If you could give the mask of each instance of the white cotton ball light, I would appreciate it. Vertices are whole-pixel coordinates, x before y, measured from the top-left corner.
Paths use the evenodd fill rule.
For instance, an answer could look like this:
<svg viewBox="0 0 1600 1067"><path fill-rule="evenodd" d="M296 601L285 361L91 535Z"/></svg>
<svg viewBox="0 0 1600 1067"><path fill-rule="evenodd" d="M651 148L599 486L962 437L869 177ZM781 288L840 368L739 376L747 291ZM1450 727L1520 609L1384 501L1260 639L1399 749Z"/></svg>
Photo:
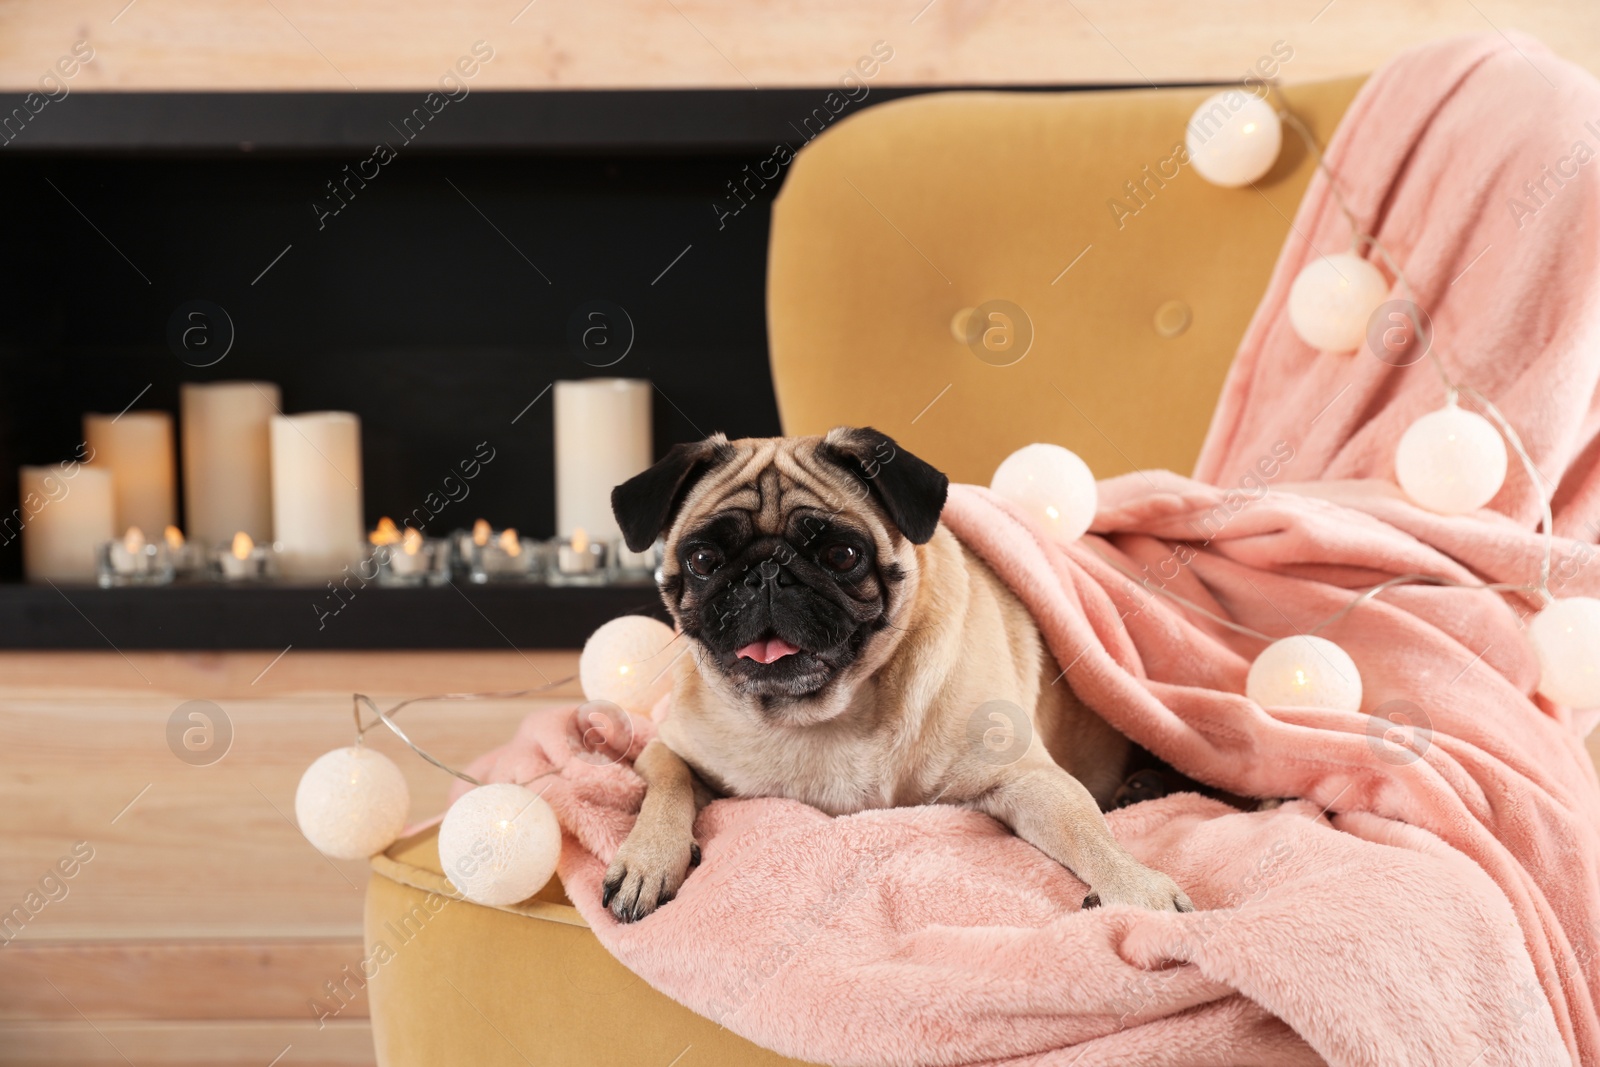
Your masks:
<svg viewBox="0 0 1600 1067"><path fill-rule="evenodd" d="M1330 352L1352 352L1363 343L1372 314L1388 299L1389 284L1376 266L1352 252L1316 258L1302 269L1291 286L1287 307L1292 328L1305 342L1318 350Z"/></svg>
<svg viewBox="0 0 1600 1067"><path fill-rule="evenodd" d="M455 801L445 816L438 835L439 857L447 878L469 901L490 906L505 906L526 900L546 885L555 871L561 848L561 829L548 803L527 788L510 782L478 786Z"/></svg>
<svg viewBox="0 0 1600 1067"><path fill-rule="evenodd" d="M579 662L580 685L587 701L610 701L630 713L647 715L656 702L671 690L672 678L668 666L683 647L675 644L675 634L671 627L649 616L631 615L613 619L597 629L585 643Z"/></svg>
<svg viewBox="0 0 1600 1067"><path fill-rule="evenodd" d="M1505 480L1508 460L1505 445L1498 430L1486 418L1453 405L1423 416L1411 425L1399 440L1395 460L1397 482L1410 498L1420 506L1439 513L1453 515L1474 512L1488 503L1499 491Z"/></svg>
<svg viewBox="0 0 1600 1067"><path fill-rule="evenodd" d="M1088 530L1096 514L1098 497L1094 475L1086 463L1071 450L1052 444L1037 443L1026 446L1007 457L996 470L989 487L994 493L1024 509L1060 541L1075 541Z"/></svg>
<svg viewBox="0 0 1600 1067"><path fill-rule="evenodd" d="M1600 709L1600 598L1572 597L1554 601L1529 622L1529 636L1541 666L1541 679L1537 691L1552 701L1576 710Z"/></svg>
<svg viewBox="0 0 1600 1067"><path fill-rule="evenodd" d="M322 755L304 772L295 795L296 820L304 836L322 853L336 859L365 859L385 849L397 839L408 815L410 799L406 781L395 763L381 753L363 746L337 749Z"/></svg>
<svg viewBox="0 0 1600 1067"><path fill-rule="evenodd" d="M1251 184L1269 172L1281 152L1282 132L1280 117L1265 100L1237 87L1211 96L1202 103L1190 120L1186 134L1187 156L1202 179L1225 188Z"/></svg>
<svg viewBox="0 0 1600 1067"><path fill-rule="evenodd" d="M1263 707L1308 707L1355 712L1360 710L1363 689L1360 674L1354 662L1344 650L1330 640L1310 635L1298 635L1272 642L1253 662L1247 677L1246 695Z"/></svg>

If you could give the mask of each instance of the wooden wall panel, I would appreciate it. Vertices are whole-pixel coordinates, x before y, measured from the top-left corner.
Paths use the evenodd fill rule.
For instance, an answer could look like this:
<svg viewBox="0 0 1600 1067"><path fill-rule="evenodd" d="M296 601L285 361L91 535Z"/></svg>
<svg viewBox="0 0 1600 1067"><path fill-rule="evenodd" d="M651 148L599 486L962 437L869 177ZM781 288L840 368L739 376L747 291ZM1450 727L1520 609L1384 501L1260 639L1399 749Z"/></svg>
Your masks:
<svg viewBox="0 0 1600 1067"><path fill-rule="evenodd" d="M19 901L79 841L87 841L95 854L67 883L67 896L44 907L20 934L25 939L359 937L365 863L330 861L311 848L293 824L293 794L302 771L318 754L351 742L350 687L369 684L385 706L405 696L528 685L530 662L513 652L460 656L418 657L290 653L256 685L278 689L249 695L245 679L269 657L238 652L163 671L156 656L139 657L148 687L115 652L61 657L60 693L40 694L51 675L35 665L7 676L0 701L0 896L5 908ZM538 703L572 703L571 697L412 706L401 715L414 739L457 766L509 737L522 717ZM196 698L213 700L233 724L232 749L209 767L186 764L167 747L167 721L182 702ZM371 743L394 758L411 785L413 819L440 812L452 779L412 754L396 739L374 733ZM576 653L543 656L550 678L573 674ZM214 680L195 685L197 669Z"/></svg>
<svg viewBox="0 0 1600 1067"><path fill-rule="evenodd" d="M0 953L0 1021L158 1020L304 1020L314 1017L308 1002L314 996L341 1020L360 1019L369 1016L365 985L359 968L365 953L361 938L314 940L282 938L251 941L128 941L43 943L19 940ZM336 990L329 994L326 983L333 982Z"/></svg>
<svg viewBox="0 0 1600 1067"><path fill-rule="evenodd" d="M314 757L351 741L350 691L365 690L386 708L402 698L432 693L520 690L575 674L576 653L325 653L121 654L107 653L0 653L0 920L34 892L45 901L0 952L0 1065L267 1065L281 1055L283 1064L368 1065L373 1059L366 1000L359 976L366 863L328 861L309 845L293 825L293 795L299 776ZM457 766L507 739L533 706L576 703L578 688L570 682L535 699L419 705L400 715L417 742ZM167 722L180 705L194 698L213 702L233 725L232 747L208 767L183 762L167 744ZM396 760L411 788L414 819L440 812L452 780L379 729L370 742ZM314 997L337 1015L319 1029ZM72 876L42 882L65 857ZM72 852L80 840L94 852L86 862ZM325 988L331 980L344 991L336 1001Z"/></svg>
<svg viewBox="0 0 1600 1067"><path fill-rule="evenodd" d="M1236 79L1279 39L1295 49L1281 76L1294 82L1369 71L1406 45L1457 33L1522 30L1547 40L1561 55L1600 70L1600 5L1584 0L1529 4L1511 0L1392 3L1387 0L1223 0L1197 5L1174 0L676 0L454 0L449 4L371 0L14 0L0 6L0 89L28 89L79 37L91 41L97 56L71 83L75 89L392 89L428 87L479 39L495 50L472 86L508 88L831 85L880 39L895 50L877 83L1158 83Z"/></svg>
<svg viewBox="0 0 1600 1067"><path fill-rule="evenodd" d="M0 1064L13 1067L158 1067L366 1067L375 1064L370 1025L365 1019L333 1022L320 1029L315 1022L200 1022L0 1023Z"/></svg>

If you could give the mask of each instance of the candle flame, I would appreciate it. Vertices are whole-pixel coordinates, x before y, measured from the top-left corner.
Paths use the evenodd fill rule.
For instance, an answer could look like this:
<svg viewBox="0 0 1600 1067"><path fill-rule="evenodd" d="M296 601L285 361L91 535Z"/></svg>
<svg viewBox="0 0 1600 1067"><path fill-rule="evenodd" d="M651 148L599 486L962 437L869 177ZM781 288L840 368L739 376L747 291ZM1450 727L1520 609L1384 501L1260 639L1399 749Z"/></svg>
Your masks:
<svg viewBox="0 0 1600 1067"><path fill-rule="evenodd" d="M407 556L416 556L423 544L423 538L419 530L408 527L402 539L402 549Z"/></svg>
<svg viewBox="0 0 1600 1067"><path fill-rule="evenodd" d="M520 556L522 549L522 544L517 532L514 528L506 528L500 535L498 540L501 548L510 556L515 557Z"/></svg>
<svg viewBox="0 0 1600 1067"><path fill-rule="evenodd" d="M480 547L487 544L491 535L491 527L487 520L481 518L475 521L472 531L472 542Z"/></svg>
<svg viewBox="0 0 1600 1067"><path fill-rule="evenodd" d="M241 561L249 559L255 547L251 537L245 531L238 531L232 541L230 552L233 557Z"/></svg>
<svg viewBox="0 0 1600 1067"><path fill-rule="evenodd" d="M587 552L589 545L589 540L588 536L583 528L579 527L574 530L571 541L572 548L575 552L582 553Z"/></svg>
<svg viewBox="0 0 1600 1067"><path fill-rule="evenodd" d="M130 553L137 554L142 552L146 544L146 537L138 526L130 526L126 532L123 541L124 548Z"/></svg>
<svg viewBox="0 0 1600 1067"><path fill-rule="evenodd" d="M170 525L165 527L163 535L166 542L170 549L174 551L180 550L184 546L185 540L183 534L176 526Z"/></svg>
<svg viewBox="0 0 1600 1067"><path fill-rule="evenodd" d="M376 546L393 544L401 541L401 536L394 522L388 516L380 518L376 529L368 535L370 543Z"/></svg>

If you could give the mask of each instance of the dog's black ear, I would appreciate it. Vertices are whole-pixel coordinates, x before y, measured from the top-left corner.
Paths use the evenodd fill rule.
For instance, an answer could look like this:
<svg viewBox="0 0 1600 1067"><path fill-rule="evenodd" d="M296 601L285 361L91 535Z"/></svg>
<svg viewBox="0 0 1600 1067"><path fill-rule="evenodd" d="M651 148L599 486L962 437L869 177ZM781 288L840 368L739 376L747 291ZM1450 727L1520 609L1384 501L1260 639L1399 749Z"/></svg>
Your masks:
<svg viewBox="0 0 1600 1067"><path fill-rule="evenodd" d="M674 445L661 460L648 469L614 488L611 495L612 509L630 551L639 552L649 547L668 527L684 497L696 481L718 461L731 456L733 448L721 433L702 441Z"/></svg>
<svg viewBox="0 0 1600 1067"><path fill-rule="evenodd" d="M888 436L874 429L841 427L828 432L820 450L825 457L858 475L881 502L889 516L907 538L915 544L925 544L934 535L947 494L948 478L938 470L899 446Z"/></svg>

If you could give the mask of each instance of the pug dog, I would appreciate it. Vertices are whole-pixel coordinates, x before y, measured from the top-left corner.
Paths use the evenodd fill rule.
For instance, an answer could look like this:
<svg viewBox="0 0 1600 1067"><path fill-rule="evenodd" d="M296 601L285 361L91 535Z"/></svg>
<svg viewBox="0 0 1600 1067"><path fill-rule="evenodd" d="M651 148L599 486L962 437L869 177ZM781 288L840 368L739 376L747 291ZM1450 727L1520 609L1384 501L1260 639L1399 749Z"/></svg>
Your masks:
<svg viewBox="0 0 1600 1067"><path fill-rule="evenodd" d="M1139 863L1111 835L1101 810L1122 782L1132 744L1075 697L1026 608L992 570L939 523L949 479L875 429L837 428L824 436L730 440L721 435L675 447L656 465L614 489L612 507L630 550L665 539L659 593L691 650L674 664L671 713L634 763L647 786L638 820L605 873L603 903L622 922L638 921L672 899L699 858L693 828L699 809L715 796L792 798L833 814L936 803L961 805L993 816L1089 885L1084 907L1118 904L1184 912L1194 907L1172 879ZM1020 709L1015 757L1000 758L973 737L993 728L983 706Z"/></svg>

